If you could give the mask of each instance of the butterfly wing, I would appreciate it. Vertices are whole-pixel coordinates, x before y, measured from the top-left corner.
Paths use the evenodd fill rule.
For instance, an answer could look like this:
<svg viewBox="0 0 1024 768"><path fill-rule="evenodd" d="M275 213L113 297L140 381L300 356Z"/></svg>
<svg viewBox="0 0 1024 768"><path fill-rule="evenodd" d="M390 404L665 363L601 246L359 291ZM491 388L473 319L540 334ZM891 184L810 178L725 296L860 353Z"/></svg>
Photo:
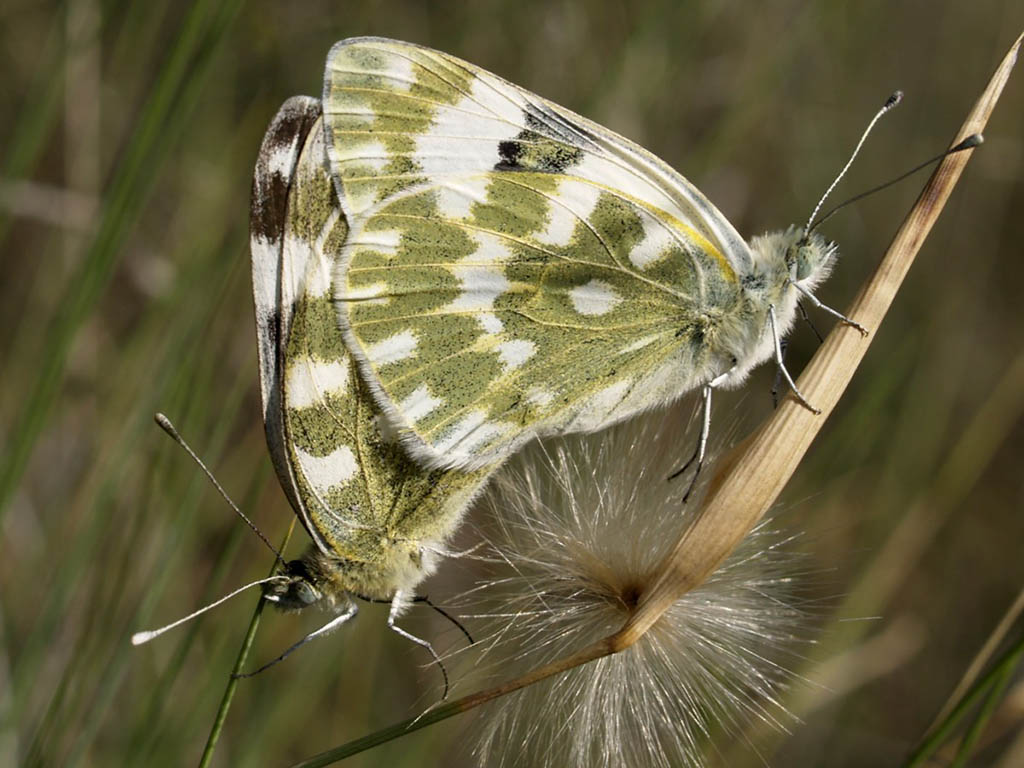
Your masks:
<svg viewBox="0 0 1024 768"><path fill-rule="evenodd" d="M422 577L422 571L408 563L393 563L394 542L439 543L454 528L472 497L481 489L492 468L470 472L422 470L380 432L377 406L365 389L343 343L331 297L332 270L348 231L326 164L323 132L318 121L306 137L289 187L279 267L279 299L283 318L279 347L280 413L284 452L298 501L296 508L321 550L350 563L347 575L362 592L388 597L396 588L408 588L408 582L394 583L396 571Z"/></svg>
<svg viewBox="0 0 1024 768"><path fill-rule="evenodd" d="M713 343L717 315L734 311L740 299L737 277L750 263L750 252L729 223L688 181L645 150L600 126L459 59L407 43L361 37L336 44L328 59L323 103L328 159L351 230L338 264L334 291L345 339L373 393L413 457L425 465L473 467L502 458L539 433L588 431L674 398L729 366L728 355Z"/></svg>
<svg viewBox="0 0 1024 768"><path fill-rule="evenodd" d="M250 247L263 418L270 456L282 488L294 509L302 510L284 439L281 384L284 360L281 340L291 322L290 304L282 304L280 271L289 193L303 146L312 126L320 116L320 104L316 99L298 96L288 99L282 106L268 128L261 146L254 173L250 209ZM299 516L316 541L318 536L302 512Z"/></svg>

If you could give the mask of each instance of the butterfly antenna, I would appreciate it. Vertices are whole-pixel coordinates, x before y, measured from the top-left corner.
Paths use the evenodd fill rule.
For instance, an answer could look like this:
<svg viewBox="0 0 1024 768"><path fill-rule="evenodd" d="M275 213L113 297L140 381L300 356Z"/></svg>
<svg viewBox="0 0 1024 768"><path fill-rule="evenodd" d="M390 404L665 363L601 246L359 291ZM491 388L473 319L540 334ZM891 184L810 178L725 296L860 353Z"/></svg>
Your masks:
<svg viewBox="0 0 1024 768"><path fill-rule="evenodd" d="M830 218L842 208L861 199L885 189L952 154L979 146L984 142L983 135L975 133L969 136L954 146L931 158L919 164L902 174L886 182L854 196L835 206L811 225L811 230L815 229Z"/></svg>
<svg viewBox="0 0 1024 768"><path fill-rule="evenodd" d="M887 100L883 106L874 116L861 136L848 161L822 196L815 207L808 219L807 224L804 228L805 233L812 231L812 223L824 202L835 188L850 168L870 133L881 117L894 108L900 103L903 97L902 91L896 90Z"/></svg>
<svg viewBox="0 0 1024 768"><path fill-rule="evenodd" d="M157 413L154 417L156 422L178 445L184 449L205 474L223 498L234 511L253 531L274 554L281 565L286 565L284 558L274 545L269 541L259 529L240 509L234 502L202 461L181 436L167 417L161 413Z"/></svg>
<svg viewBox="0 0 1024 768"><path fill-rule="evenodd" d="M281 577L274 576L261 579L245 585L184 617L156 630L138 632L132 635L131 640L132 644L138 646L151 640L167 631L187 622L212 609L252 587L273 581Z"/></svg>

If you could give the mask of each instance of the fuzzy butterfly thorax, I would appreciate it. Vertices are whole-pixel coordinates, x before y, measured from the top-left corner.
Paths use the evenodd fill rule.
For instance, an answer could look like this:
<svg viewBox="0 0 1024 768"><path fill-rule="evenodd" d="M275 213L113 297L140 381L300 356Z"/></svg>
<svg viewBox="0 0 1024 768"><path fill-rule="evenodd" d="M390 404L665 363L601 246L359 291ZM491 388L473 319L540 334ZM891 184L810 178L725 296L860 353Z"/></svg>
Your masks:
<svg viewBox="0 0 1024 768"><path fill-rule="evenodd" d="M750 244L751 262L748 270L739 277L745 300L745 311L736 315L741 327L737 329L737 341L734 351L735 366L720 386L727 388L740 386L752 369L773 355L773 339L768 326L768 307L774 307L778 334L782 337L789 331L794 321L800 292L796 286L809 293L829 275L837 255L837 247L816 232L806 233L803 229L791 227L786 230L767 234L753 238Z"/></svg>

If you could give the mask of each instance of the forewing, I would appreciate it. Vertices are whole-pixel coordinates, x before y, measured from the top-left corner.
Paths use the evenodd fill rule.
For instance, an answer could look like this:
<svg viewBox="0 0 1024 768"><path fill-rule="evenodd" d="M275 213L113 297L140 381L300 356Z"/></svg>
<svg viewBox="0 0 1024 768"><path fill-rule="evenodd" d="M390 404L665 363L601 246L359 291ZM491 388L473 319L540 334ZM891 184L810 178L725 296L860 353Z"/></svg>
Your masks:
<svg viewBox="0 0 1024 768"><path fill-rule="evenodd" d="M282 267L282 302L291 307L291 321L284 344L283 409L286 448L300 499L300 510L324 550L352 561L373 562L386 558L387 542L399 540L439 542L452 530L472 496L482 487L491 469L467 473L456 471L425 471L413 463L396 443L387 441L380 431L376 405L364 387L343 342L330 292L333 263L340 254L348 229L327 169L322 130L313 130L307 141L290 191Z"/></svg>
<svg viewBox="0 0 1024 768"><path fill-rule="evenodd" d="M321 114L319 100L299 96L288 99L282 106L268 128L259 153L253 179L250 209L250 240L253 289L257 334L257 344L264 425L271 459L283 489L293 507L300 508L284 442L281 404L282 326L290 322L288 311L282 313L280 272L288 197L301 150L313 124Z"/></svg>
<svg viewBox="0 0 1024 768"><path fill-rule="evenodd" d="M506 456L536 434L591 430L677 396L694 385L706 367L705 318L733 307L739 296L731 259L746 259L747 250L729 225L686 180L633 143L474 66L435 51L377 38L338 43L328 60L324 104L328 157L351 227L337 270L334 290L345 338L374 394L416 459L429 466L477 466Z"/></svg>
<svg viewBox="0 0 1024 768"><path fill-rule="evenodd" d="M368 37L339 41L327 58L323 102L331 168L342 194L341 201L350 219L403 189L444 177L498 170L534 170L564 174L617 190L665 213L682 228L684 236L693 236L740 267L749 265L749 248L721 213L683 176L637 144L577 114L456 57L411 43Z"/></svg>

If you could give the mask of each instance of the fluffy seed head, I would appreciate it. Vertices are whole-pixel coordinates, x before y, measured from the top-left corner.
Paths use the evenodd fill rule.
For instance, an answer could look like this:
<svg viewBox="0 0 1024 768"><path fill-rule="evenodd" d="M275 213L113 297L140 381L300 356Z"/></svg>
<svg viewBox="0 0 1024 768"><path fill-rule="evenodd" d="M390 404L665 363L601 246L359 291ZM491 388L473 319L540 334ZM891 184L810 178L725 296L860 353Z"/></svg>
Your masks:
<svg viewBox="0 0 1024 768"><path fill-rule="evenodd" d="M783 727L788 718L778 696L793 680L778 658L793 649L809 629L794 572L802 566L789 541L761 525L707 582L679 600L635 646L524 690L484 710L482 734L476 750L481 765L681 766L705 764L702 758L722 736L735 739L753 717ZM503 680L564 656L620 628L697 507L680 503L687 480L665 481L688 446L680 432L663 428L663 414L634 421L597 435L544 444L529 452L491 490L488 573L467 597L461 614L487 620L489 634L482 640L483 658Z"/></svg>

